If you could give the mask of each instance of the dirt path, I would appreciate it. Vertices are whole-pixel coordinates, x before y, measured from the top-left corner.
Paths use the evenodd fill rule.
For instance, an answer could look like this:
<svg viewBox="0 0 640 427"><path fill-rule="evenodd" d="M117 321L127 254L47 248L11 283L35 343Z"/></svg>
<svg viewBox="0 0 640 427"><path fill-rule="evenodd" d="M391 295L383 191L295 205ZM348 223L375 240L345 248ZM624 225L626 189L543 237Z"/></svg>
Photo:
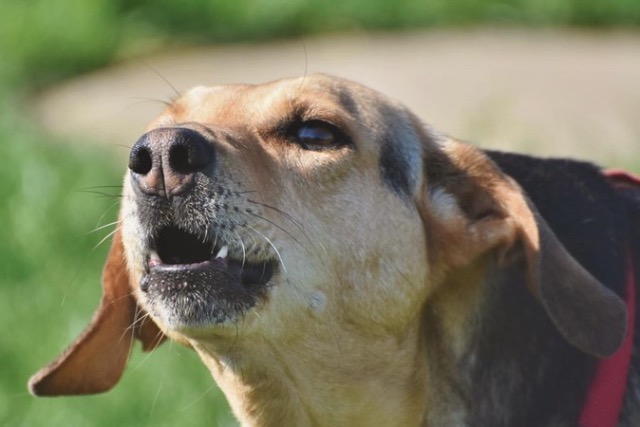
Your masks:
<svg viewBox="0 0 640 427"><path fill-rule="evenodd" d="M339 36L256 45L239 45L175 51L118 66L76 79L52 89L37 100L34 109L37 119L54 134L78 137L114 145L132 145L149 121L163 107L150 99L165 100L174 97L174 92L155 70L180 91L199 84L211 85L232 82L257 82L314 72L325 72L353 79L400 99L425 120L440 130L483 146L558 156L573 156L590 159L609 165L632 165L640 160L640 33L592 33L536 32L475 30L467 32L434 32ZM127 149L114 149L125 156Z"/></svg>

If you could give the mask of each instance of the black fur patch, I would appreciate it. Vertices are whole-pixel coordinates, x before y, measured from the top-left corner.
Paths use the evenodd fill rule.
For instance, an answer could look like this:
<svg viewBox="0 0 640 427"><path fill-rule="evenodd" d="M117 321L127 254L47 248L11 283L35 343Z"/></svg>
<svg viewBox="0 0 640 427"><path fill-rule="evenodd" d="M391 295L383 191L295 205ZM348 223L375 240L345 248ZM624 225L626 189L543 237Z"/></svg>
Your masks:
<svg viewBox="0 0 640 427"><path fill-rule="evenodd" d="M358 116L359 108L357 103L352 95L350 91L345 88L336 88L339 101L340 105L341 105L353 116Z"/></svg>
<svg viewBox="0 0 640 427"><path fill-rule="evenodd" d="M588 163L562 159L540 159L521 155L488 151L487 153L506 174L514 178L521 186L567 250L599 281L624 298L624 289L626 266L626 251L629 228L624 204L597 167Z"/></svg>
<svg viewBox="0 0 640 427"><path fill-rule="evenodd" d="M560 336L542 307L526 289L524 273L520 268L514 267L508 270L495 269L486 275L493 280L484 284L486 297L484 311L470 352L462 361L463 369L468 369L467 382L462 384L467 393L466 399L470 404L468 415L471 427L506 427L575 426L595 367L596 359L581 353Z"/></svg>
<svg viewBox="0 0 640 427"><path fill-rule="evenodd" d="M463 384L469 406L469 426L534 427L552 425L575 426L598 359L582 353L566 342L556 330L543 308L527 290L523 271L515 267L507 270L495 269L487 274L485 307L478 322L479 330L470 348L469 355L460 362L462 370L468 372ZM501 169L519 183L567 250L599 281L623 297L629 228L625 204L598 169L591 164L568 160L535 158L505 153L487 152Z"/></svg>
<svg viewBox="0 0 640 427"><path fill-rule="evenodd" d="M410 167L403 156L399 151L394 140L388 137L383 143L381 149L379 166L383 182L389 186L393 191L402 196L407 196L411 194L411 180L408 174L410 173Z"/></svg>

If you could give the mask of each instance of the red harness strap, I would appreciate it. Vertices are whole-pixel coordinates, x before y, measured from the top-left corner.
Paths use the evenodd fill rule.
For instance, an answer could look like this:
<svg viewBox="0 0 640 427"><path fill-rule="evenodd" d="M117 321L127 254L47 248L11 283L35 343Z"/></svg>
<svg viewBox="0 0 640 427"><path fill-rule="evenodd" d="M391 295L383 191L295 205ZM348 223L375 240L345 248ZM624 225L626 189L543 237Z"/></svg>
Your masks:
<svg viewBox="0 0 640 427"><path fill-rule="evenodd" d="M627 273L626 294L626 305L628 313L628 319L627 334L621 348L612 356L599 362L593 381L588 392L586 402L581 414L579 423L580 427L616 427L622 406L625 393L633 346L635 318L635 273L633 264L629 261Z"/></svg>
<svg viewBox="0 0 640 427"><path fill-rule="evenodd" d="M612 356L599 362L594 378L587 395L586 402L581 414L578 425L582 427L616 427L623 404L633 347L633 339L635 331L636 291L636 272L630 255L627 262L626 285L626 304L628 315L627 335L620 349ZM615 183L624 186L632 186L640 188L640 177L634 176L621 171L612 171L605 174Z"/></svg>

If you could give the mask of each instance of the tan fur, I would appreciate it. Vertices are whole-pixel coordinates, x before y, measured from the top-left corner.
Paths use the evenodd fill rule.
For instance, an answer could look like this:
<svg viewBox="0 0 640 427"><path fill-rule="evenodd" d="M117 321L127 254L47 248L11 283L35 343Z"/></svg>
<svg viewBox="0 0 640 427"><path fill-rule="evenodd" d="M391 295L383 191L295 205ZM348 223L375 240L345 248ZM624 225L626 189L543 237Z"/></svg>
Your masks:
<svg viewBox="0 0 640 427"><path fill-rule="evenodd" d="M326 76L311 76L254 86L200 87L187 92L150 125L149 130L178 125L206 134L215 148L218 185L238 194L250 193L252 199L278 208L290 217L248 202L245 196L230 196L229 204L254 210L269 221L255 221L240 237L263 247L282 263L263 302L243 315L242 322L177 330L164 323L162 316L151 316L168 337L195 348L226 395L235 414L244 426L373 426L462 425L465 410L449 380L455 373L454 358L465 352L482 297L480 284L492 259L506 264L523 243L534 259L539 249L537 221L520 189L475 148L435 135L399 104L357 84ZM334 124L352 137L355 147L317 152L305 151L281 139L274 130L282 120L295 112L305 120L321 120ZM121 214L122 234L133 295L143 310L152 312L139 287L145 261L142 236L130 180L126 176ZM391 190L380 174L381 151L390 134L398 138L395 148L415 164L409 194L401 195ZM537 296L541 295L535 278L530 285ZM270 247L255 232L274 244ZM538 272L532 260L532 277Z"/></svg>

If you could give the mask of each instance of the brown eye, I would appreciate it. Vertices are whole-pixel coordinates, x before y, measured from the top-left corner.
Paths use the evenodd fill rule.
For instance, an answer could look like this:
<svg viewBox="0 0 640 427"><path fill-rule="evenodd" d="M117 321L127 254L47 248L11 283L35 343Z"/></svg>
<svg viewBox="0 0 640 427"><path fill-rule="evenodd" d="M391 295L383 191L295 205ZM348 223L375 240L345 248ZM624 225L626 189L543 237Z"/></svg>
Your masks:
<svg viewBox="0 0 640 427"><path fill-rule="evenodd" d="M297 137L302 144L309 145L320 145L324 146L333 144L335 140L335 136L332 131L322 124L316 123L306 123L301 125L297 131Z"/></svg>
<svg viewBox="0 0 640 427"><path fill-rule="evenodd" d="M345 145L349 144L349 139L335 126L323 121L315 120L301 123L293 128L292 136L295 140L303 149L317 151L327 150L341 147Z"/></svg>

